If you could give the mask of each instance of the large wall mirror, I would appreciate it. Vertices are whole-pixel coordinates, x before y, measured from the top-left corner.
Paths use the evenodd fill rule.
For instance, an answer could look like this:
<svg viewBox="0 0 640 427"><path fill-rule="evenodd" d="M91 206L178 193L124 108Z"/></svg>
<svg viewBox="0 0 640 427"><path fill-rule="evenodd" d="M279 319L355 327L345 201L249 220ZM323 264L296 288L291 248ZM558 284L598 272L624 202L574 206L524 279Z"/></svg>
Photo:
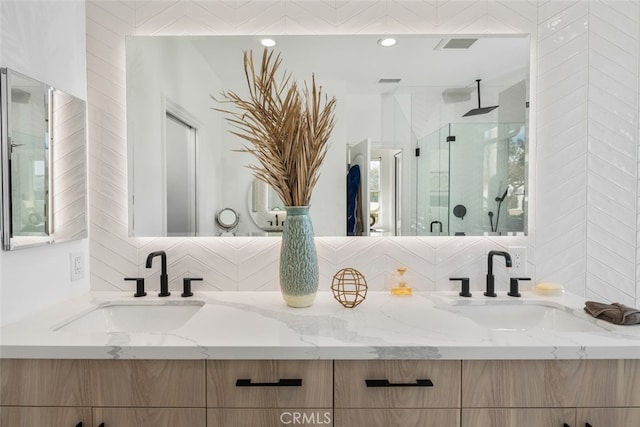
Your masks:
<svg viewBox="0 0 640 427"><path fill-rule="evenodd" d="M1 85L1 99L0 108L2 115L1 129L2 137L1 157L2 161L2 231L3 249L10 250L79 239L87 237L86 134L86 106L85 101L31 78L3 67L0 71Z"/></svg>
<svg viewBox="0 0 640 427"><path fill-rule="evenodd" d="M394 46L384 47L378 35L297 35L271 37L287 71L301 83L313 75L326 93L337 98L336 123L319 180L312 197L310 211L316 236L365 236L511 235L527 233L528 188L527 175L530 42L529 35L399 35ZM251 155L235 152L244 142L231 134L222 114L214 110L223 106L210 97L229 90L246 94L246 83L243 68L243 51L252 51L258 63L264 49L259 36L131 36L126 39L129 208L129 234L136 236L208 236L221 234L215 218L219 212L231 208L239 218L234 235L274 235L282 231L284 209L267 184L256 182L245 165L254 161Z"/></svg>

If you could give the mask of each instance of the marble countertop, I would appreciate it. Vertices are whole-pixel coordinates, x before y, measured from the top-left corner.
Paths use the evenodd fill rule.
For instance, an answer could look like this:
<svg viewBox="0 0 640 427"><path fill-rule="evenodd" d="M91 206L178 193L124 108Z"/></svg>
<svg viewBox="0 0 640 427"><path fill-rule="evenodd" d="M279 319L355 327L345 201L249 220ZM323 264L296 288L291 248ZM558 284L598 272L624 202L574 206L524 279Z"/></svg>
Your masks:
<svg viewBox="0 0 640 427"><path fill-rule="evenodd" d="M462 298L452 292L426 292L402 297L383 292L370 292L363 303L352 309L343 308L329 292L320 292L313 307L301 309L287 307L278 292L232 292L196 293L192 298L181 298L178 294L159 299L154 293L140 299L124 293L95 293L83 295L56 305L38 314L0 329L0 357L5 358L244 359L580 359L640 359L640 325L619 326L591 318L583 311L584 299L571 295L546 297L524 292L522 298L507 297L487 298L478 293L471 298ZM182 304L203 304L183 325L165 331L125 330L94 330L87 317L79 318L106 303L127 305ZM65 327L75 318L74 328ZM145 313L141 311L140 319L148 319Z"/></svg>

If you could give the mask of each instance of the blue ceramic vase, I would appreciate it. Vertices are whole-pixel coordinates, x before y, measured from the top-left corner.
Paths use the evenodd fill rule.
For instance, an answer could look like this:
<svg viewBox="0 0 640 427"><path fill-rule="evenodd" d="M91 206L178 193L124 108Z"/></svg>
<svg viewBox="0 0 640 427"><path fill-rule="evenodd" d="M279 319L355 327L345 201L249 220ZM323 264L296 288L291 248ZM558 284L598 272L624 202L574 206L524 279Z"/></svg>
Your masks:
<svg viewBox="0 0 640 427"><path fill-rule="evenodd" d="M319 280L318 263L312 224L310 219L308 206L284 207L287 213L283 231L280 258L280 284L283 297L288 306L300 308L312 305L316 296Z"/></svg>

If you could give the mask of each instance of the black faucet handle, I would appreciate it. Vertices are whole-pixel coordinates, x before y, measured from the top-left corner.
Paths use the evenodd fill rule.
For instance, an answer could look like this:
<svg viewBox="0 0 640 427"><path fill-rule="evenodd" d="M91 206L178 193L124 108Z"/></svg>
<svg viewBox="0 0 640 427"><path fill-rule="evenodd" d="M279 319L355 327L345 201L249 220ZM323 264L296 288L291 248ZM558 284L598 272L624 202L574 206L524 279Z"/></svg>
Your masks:
<svg viewBox="0 0 640 427"><path fill-rule="evenodd" d="M459 293L460 296L465 297L471 297L472 295L470 292L470 284L469 286L470 281L468 277L452 277L448 280L453 281L461 281L461 290Z"/></svg>
<svg viewBox="0 0 640 427"><path fill-rule="evenodd" d="M521 295L519 292L519 281L522 280L531 280L531 278L527 277L514 277L510 278L510 291L509 289L508 295L512 297L521 297Z"/></svg>
<svg viewBox="0 0 640 427"><path fill-rule="evenodd" d="M125 277L124 280L127 281L136 281L136 292L133 297L143 297L147 295L147 294L144 289L144 278L130 277Z"/></svg>
<svg viewBox="0 0 640 427"><path fill-rule="evenodd" d="M194 281L201 281L204 279L202 278L183 278L183 293L180 295L183 297L189 297L193 296L193 293L191 289L191 282Z"/></svg>

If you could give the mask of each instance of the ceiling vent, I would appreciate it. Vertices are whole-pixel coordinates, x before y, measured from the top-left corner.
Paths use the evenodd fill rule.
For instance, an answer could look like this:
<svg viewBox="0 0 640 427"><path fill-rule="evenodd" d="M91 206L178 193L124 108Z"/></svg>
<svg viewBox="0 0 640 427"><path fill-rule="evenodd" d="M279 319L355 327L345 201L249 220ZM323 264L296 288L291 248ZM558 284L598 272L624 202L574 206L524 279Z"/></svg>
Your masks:
<svg viewBox="0 0 640 427"><path fill-rule="evenodd" d="M378 83L398 83L402 80L399 78L380 78L378 81Z"/></svg>
<svg viewBox="0 0 640 427"><path fill-rule="evenodd" d="M450 39L441 39L439 43L435 46L434 50L457 49L468 49L479 39L475 38L452 38Z"/></svg>

